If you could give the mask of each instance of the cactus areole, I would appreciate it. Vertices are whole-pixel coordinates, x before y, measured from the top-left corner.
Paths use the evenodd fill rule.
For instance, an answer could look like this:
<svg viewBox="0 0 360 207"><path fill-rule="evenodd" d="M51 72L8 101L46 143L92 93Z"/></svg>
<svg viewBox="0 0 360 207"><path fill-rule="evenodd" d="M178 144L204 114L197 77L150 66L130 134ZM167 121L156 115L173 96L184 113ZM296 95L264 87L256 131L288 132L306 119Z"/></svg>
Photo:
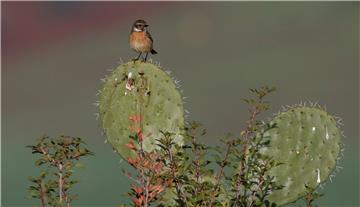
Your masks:
<svg viewBox="0 0 360 207"><path fill-rule="evenodd" d="M335 119L325 111L319 108L298 106L287 110L279 114L271 121L276 127L265 133L270 139L270 146L264 149L263 153L271 157L276 161L282 164L270 170L270 174L275 177L275 181L284 188L275 191L269 196L269 200L281 205L293 202L306 195L307 187L315 188L320 184L326 181L336 166L342 146L341 139L341 131Z"/></svg>
<svg viewBox="0 0 360 207"><path fill-rule="evenodd" d="M156 147L155 141L161 137L160 130L174 134L174 141L177 143L182 143L181 131L184 126L184 113L181 95L171 77L161 69L153 64L136 61L120 65L114 70L110 76L106 78L104 86L101 91L100 104L100 115L102 122L102 126L106 133L108 141L121 156L126 159L130 156L136 156L126 145L130 140L129 136L135 131L141 131L143 136L143 150L150 151ZM138 124L133 127L133 123Z"/></svg>

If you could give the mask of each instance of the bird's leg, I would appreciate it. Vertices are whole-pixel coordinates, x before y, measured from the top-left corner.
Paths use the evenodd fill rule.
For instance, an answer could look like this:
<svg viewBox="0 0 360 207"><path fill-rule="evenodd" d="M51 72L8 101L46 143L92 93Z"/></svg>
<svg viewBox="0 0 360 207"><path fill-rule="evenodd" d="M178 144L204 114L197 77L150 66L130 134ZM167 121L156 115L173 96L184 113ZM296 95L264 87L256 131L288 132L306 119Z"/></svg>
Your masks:
<svg viewBox="0 0 360 207"><path fill-rule="evenodd" d="M148 54L148 51L145 56L144 62L148 61L147 60Z"/></svg>
<svg viewBox="0 0 360 207"><path fill-rule="evenodd" d="M142 53L143 52L139 52L139 55L134 59L133 60L134 62L140 59L140 57Z"/></svg>

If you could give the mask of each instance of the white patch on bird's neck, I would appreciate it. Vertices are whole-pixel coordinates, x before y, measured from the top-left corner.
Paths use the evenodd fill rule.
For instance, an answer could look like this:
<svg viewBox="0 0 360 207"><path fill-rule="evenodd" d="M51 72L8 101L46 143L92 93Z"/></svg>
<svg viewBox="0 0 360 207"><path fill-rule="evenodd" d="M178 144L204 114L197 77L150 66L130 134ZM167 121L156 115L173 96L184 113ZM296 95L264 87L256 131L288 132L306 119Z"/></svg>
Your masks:
<svg viewBox="0 0 360 207"><path fill-rule="evenodd" d="M134 31L137 32L141 32L142 30L135 27L134 26Z"/></svg>

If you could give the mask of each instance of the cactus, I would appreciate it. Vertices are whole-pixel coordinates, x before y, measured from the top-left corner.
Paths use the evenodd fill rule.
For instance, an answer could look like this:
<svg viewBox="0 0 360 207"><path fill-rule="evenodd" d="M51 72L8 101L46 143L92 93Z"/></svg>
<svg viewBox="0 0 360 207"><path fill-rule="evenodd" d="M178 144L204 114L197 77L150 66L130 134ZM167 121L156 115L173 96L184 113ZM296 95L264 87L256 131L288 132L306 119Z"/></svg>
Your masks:
<svg viewBox="0 0 360 207"><path fill-rule="evenodd" d="M170 76L161 69L153 64L137 61L123 64L117 67L105 81L104 87L101 91L100 104L100 116L102 120L102 126L105 130L106 135L109 142L120 155L125 158L135 156L134 152L128 149L125 145L130 141L129 135L135 130L130 128L133 119L137 119L138 125L136 130L140 130L145 138L143 142L144 150L148 152L156 148L156 140L161 137L160 130L169 132L175 134L175 143L182 143L181 131L184 125L184 116L182 99L176 85Z"/></svg>
<svg viewBox="0 0 360 207"><path fill-rule="evenodd" d="M274 118L270 123L276 126L264 134L270 138L270 145L263 149L263 153L271 157L281 164L271 169L270 174L275 177L276 183L284 187L275 191L269 196L269 200L280 205L286 204L297 200L301 197L305 196L308 188L315 188L326 180L330 175L336 166L342 147L341 139L342 135L341 131L335 118L322 109L315 107L296 106L283 111Z"/></svg>

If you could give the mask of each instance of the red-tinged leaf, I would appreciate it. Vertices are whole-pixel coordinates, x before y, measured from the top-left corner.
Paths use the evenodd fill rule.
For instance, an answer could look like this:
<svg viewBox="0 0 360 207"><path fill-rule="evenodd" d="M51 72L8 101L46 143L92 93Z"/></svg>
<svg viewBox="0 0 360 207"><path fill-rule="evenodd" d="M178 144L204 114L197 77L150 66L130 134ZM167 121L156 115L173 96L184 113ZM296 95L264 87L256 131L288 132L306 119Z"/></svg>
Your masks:
<svg viewBox="0 0 360 207"><path fill-rule="evenodd" d="M129 129L133 132L137 133L137 134L141 132L141 128L133 126L130 126Z"/></svg>
<svg viewBox="0 0 360 207"><path fill-rule="evenodd" d="M159 193L163 191L164 187L160 185L151 185L149 188L150 191L153 191Z"/></svg>
<svg viewBox="0 0 360 207"><path fill-rule="evenodd" d="M133 115L129 117L130 120L135 123L139 123L142 119L143 118L139 115Z"/></svg>
<svg viewBox="0 0 360 207"><path fill-rule="evenodd" d="M152 165L153 164L148 161L150 160L144 160L143 165L144 168L151 169Z"/></svg>
<svg viewBox="0 0 360 207"><path fill-rule="evenodd" d="M163 169L163 163L161 162L159 162L155 164L154 167L154 171L158 173L162 171Z"/></svg>
<svg viewBox="0 0 360 207"><path fill-rule="evenodd" d="M169 180L165 181L165 186L169 187L170 186L173 184L173 179L167 179Z"/></svg>
<svg viewBox="0 0 360 207"><path fill-rule="evenodd" d="M141 131L141 130L136 134L138 134L139 140L139 141L143 141L144 139L144 135Z"/></svg>
<svg viewBox="0 0 360 207"><path fill-rule="evenodd" d="M133 184L132 183L132 188L138 195L142 193L143 193L143 189L142 188L137 186Z"/></svg>
<svg viewBox="0 0 360 207"><path fill-rule="evenodd" d="M140 207L141 207L144 199L144 196L140 196L140 197L136 199L134 198L132 198L133 201L135 205L139 206Z"/></svg>
<svg viewBox="0 0 360 207"><path fill-rule="evenodd" d="M129 172L126 173L127 177L131 178L132 176L133 175Z"/></svg>
<svg viewBox="0 0 360 207"><path fill-rule="evenodd" d="M158 193L154 191L150 193L149 194L149 199L150 201L154 199L158 194Z"/></svg>
<svg viewBox="0 0 360 207"><path fill-rule="evenodd" d="M128 149L136 151L137 149L133 140L130 140L130 142L126 144L126 146Z"/></svg>
<svg viewBox="0 0 360 207"><path fill-rule="evenodd" d="M127 159L129 163L130 164L135 167L136 167L136 166L138 163L138 159L132 159L131 157L127 157L129 158Z"/></svg>

